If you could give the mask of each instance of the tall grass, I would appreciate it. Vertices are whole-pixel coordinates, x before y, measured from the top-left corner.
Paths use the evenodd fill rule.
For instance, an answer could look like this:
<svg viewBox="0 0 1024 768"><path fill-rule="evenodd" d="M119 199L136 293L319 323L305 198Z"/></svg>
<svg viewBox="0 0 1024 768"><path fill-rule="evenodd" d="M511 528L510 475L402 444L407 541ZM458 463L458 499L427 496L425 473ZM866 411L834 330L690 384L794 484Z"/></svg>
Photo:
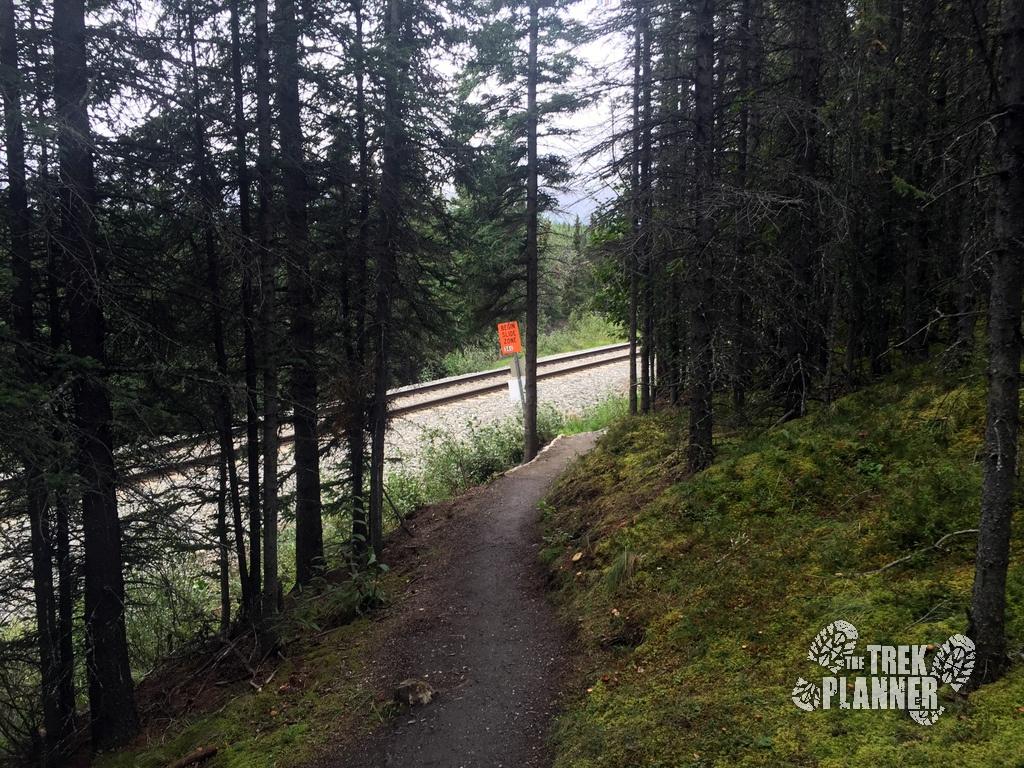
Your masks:
<svg viewBox="0 0 1024 768"><path fill-rule="evenodd" d="M453 498L473 486L484 483L493 477L521 463L523 458L523 417L519 415L500 422L482 424L474 420L467 420L459 432L437 429L428 432L422 437L420 467L418 471L400 470L390 473L387 484L388 496L398 512L404 515L420 506ZM551 406L542 406L538 413L538 430L541 444L546 445L559 434L576 434L603 429L626 415L627 407L623 397L609 397L575 415L566 417Z"/></svg>
<svg viewBox="0 0 1024 768"><path fill-rule="evenodd" d="M562 328L549 330L538 337L538 355L543 356L591 348L620 342L624 339L621 329L610 321L603 315L597 313L575 310L571 313L568 325Z"/></svg>
<svg viewBox="0 0 1024 768"><path fill-rule="evenodd" d="M628 401L624 396L612 395L584 409L581 413L570 416L565 419L561 429L561 434L572 435L604 429L626 417L628 413Z"/></svg>
<svg viewBox="0 0 1024 768"><path fill-rule="evenodd" d="M523 462L523 418L521 413L511 419L483 425L475 420L467 420L458 432L440 429L430 430L422 437L420 471L402 470L390 473L388 480L388 494L398 511L403 515L420 506L453 498L471 487L485 482L494 476ZM548 406L538 409L538 434L542 444L549 443L559 432L565 419L552 407Z"/></svg>

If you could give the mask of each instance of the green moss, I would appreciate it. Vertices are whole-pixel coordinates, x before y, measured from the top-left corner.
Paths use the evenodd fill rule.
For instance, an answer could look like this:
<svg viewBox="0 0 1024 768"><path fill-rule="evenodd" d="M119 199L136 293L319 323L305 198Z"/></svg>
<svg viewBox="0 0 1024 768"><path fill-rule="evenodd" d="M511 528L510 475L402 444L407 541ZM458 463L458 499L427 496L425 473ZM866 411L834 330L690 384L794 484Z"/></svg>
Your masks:
<svg viewBox="0 0 1024 768"><path fill-rule="evenodd" d="M984 380L944 381L932 370L922 366L840 401L815 416L751 437L729 436L710 470L688 479L681 468L685 414L663 413L617 423L547 500L545 525L559 608L579 626L587 673L566 699L554 738L557 766L845 766L1024 765L1024 671L1017 665L1006 679L971 694L966 701L942 701L948 711L931 727L918 726L903 712L800 711L789 700L795 680L814 671L805 654L819 629L839 618L852 622L871 643L942 643L951 634L964 631L973 575L974 543L970 535L949 540L941 551L922 551L948 532L976 526L980 481L979 447L984 413ZM1010 646L1024 642L1024 569L1013 569L1008 588ZM914 552L910 560L874 575L864 574ZM627 551L632 559L632 578L619 580ZM1021 558L1020 524L1016 523L1013 558Z"/></svg>

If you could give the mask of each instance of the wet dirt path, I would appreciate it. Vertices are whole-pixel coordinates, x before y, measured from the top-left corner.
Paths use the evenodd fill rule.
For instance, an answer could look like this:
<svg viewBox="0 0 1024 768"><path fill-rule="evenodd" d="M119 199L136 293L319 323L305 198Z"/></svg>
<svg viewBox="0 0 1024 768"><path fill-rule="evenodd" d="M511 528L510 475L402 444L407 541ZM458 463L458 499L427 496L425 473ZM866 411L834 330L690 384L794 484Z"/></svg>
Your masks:
<svg viewBox="0 0 1024 768"><path fill-rule="evenodd" d="M425 679L438 691L432 703L414 707L378 728L368 739L315 761L308 768L376 768L434 766L453 768L540 767L550 763L546 740L567 654L565 635L545 597L545 578L537 556L540 543L537 504L553 482L574 459L594 446L595 434L565 437L553 442L536 460L457 500L441 536L430 544L440 547L439 556L425 562L378 656L393 684L405 678Z"/></svg>

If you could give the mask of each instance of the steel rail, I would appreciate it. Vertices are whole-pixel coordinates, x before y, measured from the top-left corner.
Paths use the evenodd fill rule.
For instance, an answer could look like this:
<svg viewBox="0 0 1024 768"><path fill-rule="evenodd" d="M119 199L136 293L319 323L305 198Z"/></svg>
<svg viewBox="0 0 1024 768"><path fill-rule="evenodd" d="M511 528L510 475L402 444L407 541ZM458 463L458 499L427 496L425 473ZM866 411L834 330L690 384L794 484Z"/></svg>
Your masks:
<svg viewBox="0 0 1024 768"><path fill-rule="evenodd" d="M413 403L389 407L389 417L398 416L488 394L506 389L510 370L506 367L493 370L473 373L417 384L409 385L389 390L389 400L395 401L430 392L439 392L435 396ZM621 362L629 357L628 344L623 343L550 356L538 360L537 379L554 378ZM128 480L136 482L143 481L185 469L214 465L221 459L218 445L215 450L204 456L187 459L156 469L142 469L128 473ZM179 450L189 447L216 444L216 437L184 438L172 441L164 447L168 450ZM320 412L321 435L331 432L329 418L339 411L339 403L331 403ZM294 433L290 431L279 436L279 446L294 442ZM473 388L445 394L444 390L466 385L474 384ZM244 426L233 430L236 436L244 435Z"/></svg>
<svg viewBox="0 0 1024 768"><path fill-rule="evenodd" d="M506 378L510 375L508 369L499 369L495 375L490 376L482 383L470 390L465 390L445 395L441 394L430 399L406 405L397 405L389 410L389 415L394 416L401 415L487 394L507 388ZM612 349L601 353L606 355L614 351L614 356L604 357L600 359L581 362L570 367L547 370L542 369L538 360L537 380L573 374L586 370L613 364L629 358L628 345L622 345L625 349ZM493 378L500 378L499 382L494 382ZM597 355L582 356L593 357Z"/></svg>
<svg viewBox="0 0 1024 768"><path fill-rule="evenodd" d="M409 385L393 389L388 391L389 398L405 397L420 393L427 392L479 381L485 381L504 377L510 374L508 366L490 370L460 375L422 383ZM628 343L610 345L573 352L557 354L538 359L538 374L542 368L562 364L568 362L606 355L623 350L628 350Z"/></svg>

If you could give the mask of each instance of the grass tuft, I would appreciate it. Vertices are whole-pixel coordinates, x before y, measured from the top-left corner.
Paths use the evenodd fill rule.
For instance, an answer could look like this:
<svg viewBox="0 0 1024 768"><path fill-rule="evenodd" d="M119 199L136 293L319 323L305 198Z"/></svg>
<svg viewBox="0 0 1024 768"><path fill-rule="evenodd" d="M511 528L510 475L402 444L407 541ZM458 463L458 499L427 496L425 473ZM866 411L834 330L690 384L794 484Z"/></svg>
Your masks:
<svg viewBox="0 0 1024 768"><path fill-rule="evenodd" d="M613 594L631 582L639 557L627 544L608 570L606 581L606 589L609 594Z"/></svg>

